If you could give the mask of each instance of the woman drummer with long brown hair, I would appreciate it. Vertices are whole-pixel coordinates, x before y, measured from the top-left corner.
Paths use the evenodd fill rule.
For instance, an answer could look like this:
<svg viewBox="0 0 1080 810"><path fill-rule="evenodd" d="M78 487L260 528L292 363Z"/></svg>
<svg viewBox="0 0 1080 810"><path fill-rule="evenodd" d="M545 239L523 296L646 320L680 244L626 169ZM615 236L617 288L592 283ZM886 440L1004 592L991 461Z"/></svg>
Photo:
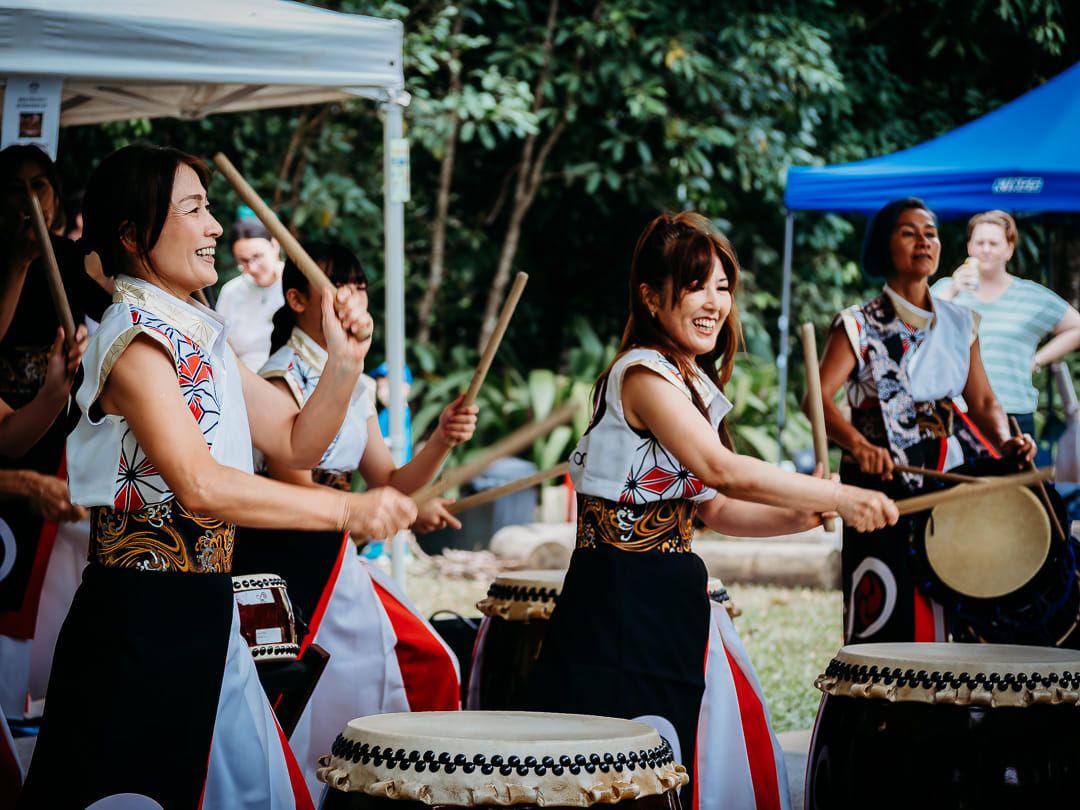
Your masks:
<svg viewBox="0 0 1080 810"><path fill-rule="evenodd" d="M690 212L656 217L637 241L630 272L630 313L616 359L597 382L592 423L571 456L571 473L578 495L577 546L531 682L533 708L625 717L661 716L675 728L684 763L692 770L705 679L703 670L710 622L706 566L691 550L694 517L713 529L731 534L769 536L817 526L820 513L838 511L845 521L869 530L897 521L896 507L886 496L827 480L785 472L765 462L734 453L722 420L732 408L721 389L730 377L740 336L735 298L740 270L732 247L703 216Z"/></svg>

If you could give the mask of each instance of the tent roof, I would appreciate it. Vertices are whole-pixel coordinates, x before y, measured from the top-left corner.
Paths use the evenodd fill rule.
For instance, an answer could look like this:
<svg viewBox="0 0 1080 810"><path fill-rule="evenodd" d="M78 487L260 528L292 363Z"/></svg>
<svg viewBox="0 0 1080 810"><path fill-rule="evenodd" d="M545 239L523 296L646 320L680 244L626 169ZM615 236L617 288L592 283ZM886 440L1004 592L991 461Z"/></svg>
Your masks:
<svg viewBox="0 0 1080 810"><path fill-rule="evenodd" d="M821 167L793 167L788 175L784 201L789 210L823 210L851 213L872 213L890 200L905 196L920 196L941 215L956 215L995 207L1015 211L1080 211L1080 63L1004 106L935 139L896 153L853 163Z"/></svg>
<svg viewBox="0 0 1080 810"><path fill-rule="evenodd" d="M335 100L354 95L393 99L405 97L402 58L403 29L400 22L329 11L283 0L0 0L0 78L12 74L64 78L61 125L87 124L136 117L173 116L190 120L214 113Z"/></svg>

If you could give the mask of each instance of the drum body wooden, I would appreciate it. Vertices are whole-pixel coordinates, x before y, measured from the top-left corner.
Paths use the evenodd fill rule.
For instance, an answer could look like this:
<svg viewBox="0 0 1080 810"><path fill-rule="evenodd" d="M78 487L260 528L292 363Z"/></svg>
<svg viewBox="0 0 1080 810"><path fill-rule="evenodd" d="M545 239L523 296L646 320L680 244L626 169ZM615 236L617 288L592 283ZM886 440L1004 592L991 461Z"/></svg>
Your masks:
<svg viewBox="0 0 1080 810"><path fill-rule="evenodd" d="M233 577L234 596L239 614L241 633L250 646L252 655L256 663L290 661L295 659L299 652L294 613L288 596L284 579L274 574L254 574Z"/></svg>
<svg viewBox="0 0 1080 810"><path fill-rule="evenodd" d="M816 683L823 692L808 759L805 807L817 810L855 808L1032 808L1074 806L1080 793L1080 714L1076 705L1080 686L1080 654L1068 650L1000 645L920 644L854 644L843 648Z"/></svg>
<svg viewBox="0 0 1080 810"><path fill-rule="evenodd" d="M526 707L525 688L540 652L547 629L547 622L557 602L566 571L534 570L509 573L498 577L489 589L487 597L476 605L484 615L471 663L470 677L466 707L472 710L516 710ZM710 578L708 584L709 596L713 601L723 605L732 618L740 614L720 578Z"/></svg>
<svg viewBox="0 0 1080 810"><path fill-rule="evenodd" d="M522 709L525 705L525 687L540 652L550 616L561 591L565 571L534 570L509 573L498 577L490 587L487 596L476 605L484 615L473 656L467 704L468 709L497 710Z"/></svg>
<svg viewBox="0 0 1080 810"><path fill-rule="evenodd" d="M919 516L912 524L910 556L912 570L921 589L944 606L953 637L956 641L1080 648L1080 581L1078 577L1080 546L1075 538L1052 538L1046 508L1031 490L1018 488L987 494L987 501L961 501ZM1063 505L1053 488L1047 492L1063 526L1068 526ZM1000 520L996 518L993 509L1001 511Z"/></svg>
<svg viewBox="0 0 1080 810"><path fill-rule="evenodd" d="M352 720L334 743L332 753L319 759L318 779L329 785L322 804L324 810L419 810L430 807L479 807L512 805L516 808L584 807L615 804L632 810L680 810L677 789L688 782L684 767L674 762L671 749L651 726L627 720L589 716L524 712L470 712L392 713Z"/></svg>

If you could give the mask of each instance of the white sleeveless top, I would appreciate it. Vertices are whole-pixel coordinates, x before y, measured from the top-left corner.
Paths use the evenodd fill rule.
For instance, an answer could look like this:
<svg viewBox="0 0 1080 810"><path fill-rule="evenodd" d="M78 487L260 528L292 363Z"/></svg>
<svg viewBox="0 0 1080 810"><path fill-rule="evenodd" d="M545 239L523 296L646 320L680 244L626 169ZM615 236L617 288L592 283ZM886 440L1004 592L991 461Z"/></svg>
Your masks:
<svg viewBox="0 0 1080 810"><path fill-rule="evenodd" d="M626 369L639 365L646 367L676 387L690 400L692 393L676 367L660 352L650 349L632 349L623 354L613 365L597 403L592 425L579 442L570 458L570 474L577 492L618 502L639 505L663 500L684 499L704 502L716 496L716 491L707 487L668 450L648 432L635 430L626 420L621 399L621 388ZM715 385L702 375L692 382L708 411L711 425L715 430L733 406Z"/></svg>
<svg viewBox="0 0 1080 810"><path fill-rule="evenodd" d="M137 335L147 335L163 347L175 361L180 391L217 462L247 472L252 472L252 446L239 369L234 352L226 344L223 319L207 307L182 301L148 282L122 275L116 278L114 302L105 312L100 325L90 341L82 361L85 377L75 397L82 415L67 444L69 489L72 502L85 507L104 506L125 512L172 500L175 496L141 448L122 416L90 413L117 359Z"/></svg>
<svg viewBox="0 0 1080 810"><path fill-rule="evenodd" d="M282 379L287 385L299 407L303 407L314 391L327 361L327 352L299 327L294 327L288 341L270 356L258 373L266 379ZM368 420L374 413L369 391L364 375L361 375L351 395L344 422L315 469L331 473L351 472L357 468L366 449L368 434Z"/></svg>

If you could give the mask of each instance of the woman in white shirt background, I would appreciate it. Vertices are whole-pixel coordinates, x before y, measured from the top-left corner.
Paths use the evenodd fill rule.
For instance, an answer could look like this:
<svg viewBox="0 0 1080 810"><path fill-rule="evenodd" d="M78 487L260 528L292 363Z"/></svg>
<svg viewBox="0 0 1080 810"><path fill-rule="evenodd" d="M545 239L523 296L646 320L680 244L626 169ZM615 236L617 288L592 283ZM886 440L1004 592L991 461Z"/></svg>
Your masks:
<svg viewBox="0 0 1080 810"><path fill-rule="evenodd" d="M1008 262L1014 257L1019 237L1015 219L1002 209L978 213L970 219L967 229L967 252L977 263L965 262L948 277L940 280L931 287L933 295L977 312L980 317L979 333L984 363L991 387L1007 413L1017 419L1023 431L1035 434L1034 414L1038 405L1038 393L1032 382L1033 372L1060 360L1080 347L1080 312L1056 293L1042 285L1009 273ZM1048 335L1050 340L1038 347Z"/></svg>
<svg viewBox="0 0 1080 810"><path fill-rule="evenodd" d="M232 253L241 274L223 285L216 304L216 311L225 319L229 343L247 368L257 372L269 357L273 315L284 303L281 281L284 264L279 244L258 220L253 218L241 218L232 227L229 237Z"/></svg>

